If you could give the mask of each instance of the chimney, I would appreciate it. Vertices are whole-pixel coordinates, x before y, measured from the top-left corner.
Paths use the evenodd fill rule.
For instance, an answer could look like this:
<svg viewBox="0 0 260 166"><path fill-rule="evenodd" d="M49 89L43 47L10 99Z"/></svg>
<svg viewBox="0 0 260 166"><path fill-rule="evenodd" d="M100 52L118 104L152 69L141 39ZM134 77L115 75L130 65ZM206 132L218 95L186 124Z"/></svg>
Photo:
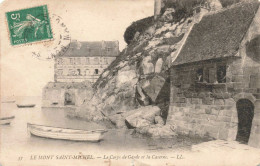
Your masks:
<svg viewBox="0 0 260 166"><path fill-rule="evenodd" d="M155 0L154 3L154 19L156 20L160 14L162 6L162 0Z"/></svg>

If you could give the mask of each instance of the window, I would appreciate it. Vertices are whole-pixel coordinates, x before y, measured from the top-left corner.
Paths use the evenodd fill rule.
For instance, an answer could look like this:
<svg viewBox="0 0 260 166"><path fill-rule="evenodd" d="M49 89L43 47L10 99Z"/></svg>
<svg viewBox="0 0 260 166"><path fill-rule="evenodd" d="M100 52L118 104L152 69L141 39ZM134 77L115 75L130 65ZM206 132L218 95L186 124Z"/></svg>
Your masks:
<svg viewBox="0 0 260 166"><path fill-rule="evenodd" d="M221 66L217 66L217 82L220 83L225 83L226 81L226 66L224 65L219 65Z"/></svg>
<svg viewBox="0 0 260 166"><path fill-rule="evenodd" d="M226 83L226 65L220 64L218 65L214 64L210 65L212 66L205 66L207 67L197 69L196 74L196 81L198 82L202 82L211 84L216 83Z"/></svg>
<svg viewBox="0 0 260 166"><path fill-rule="evenodd" d="M79 69L77 69L77 75L81 76L81 70Z"/></svg>
<svg viewBox="0 0 260 166"><path fill-rule="evenodd" d="M95 74L98 74L99 73L98 69L95 69Z"/></svg>
<svg viewBox="0 0 260 166"><path fill-rule="evenodd" d="M203 68L199 68L196 73L196 81L199 82L203 82Z"/></svg>
<svg viewBox="0 0 260 166"><path fill-rule="evenodd" d="M106 47L106 52L111 52L112 50L112 48L110 47Z"/></svg>
<svg viewBox="0 0 260 166"><path fill-rule="evenodd" d="M208 71L208 83L216 83L216 69L214 68L209 68Z"/></svg>

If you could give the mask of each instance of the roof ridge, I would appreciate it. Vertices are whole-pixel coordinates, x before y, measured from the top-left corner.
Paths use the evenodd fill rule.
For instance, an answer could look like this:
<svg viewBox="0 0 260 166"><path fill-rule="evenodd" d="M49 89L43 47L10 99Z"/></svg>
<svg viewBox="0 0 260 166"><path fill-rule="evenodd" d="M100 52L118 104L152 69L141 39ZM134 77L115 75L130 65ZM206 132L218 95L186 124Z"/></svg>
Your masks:
<svg viewBox="0 0 260 166"><path fill-rule="evenodd" d="M225 8L223 8L219 10L215 11L211 11L205 14L204 16L212 15L227 11L228 10L238 7L240 7L244 4L252 4L254 3L260 5L260 2L252 0L248 0L250 1L242 1L231 5Z"/></svg>

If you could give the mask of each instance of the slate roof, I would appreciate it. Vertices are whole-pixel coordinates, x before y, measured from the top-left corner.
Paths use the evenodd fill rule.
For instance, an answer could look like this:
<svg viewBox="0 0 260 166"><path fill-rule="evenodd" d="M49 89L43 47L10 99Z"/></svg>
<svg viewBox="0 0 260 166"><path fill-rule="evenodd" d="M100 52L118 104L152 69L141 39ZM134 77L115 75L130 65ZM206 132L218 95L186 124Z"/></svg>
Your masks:
<svg viewBox="0 0 260 166"><path fill-rule="evenodd" d="M227 9L224 9L216 13L212 14L205 15L199 23L194 25L183 47L178 56L173 63L173 65L177 65L207 60L219 58L235 56L238 51L240 44L250 25L257 11L259 6L259 2L242 2L244 3L239 3Z"/></svg>
<svg viewBox="0 0 260 166"><path fill-rule="evenodd" d="M119 42L117 41L83 41L85 42L77 41L71 41L69 49L61 56L64 57L97 57L101 56L112 57L118 56L119 52Z"/></svg>

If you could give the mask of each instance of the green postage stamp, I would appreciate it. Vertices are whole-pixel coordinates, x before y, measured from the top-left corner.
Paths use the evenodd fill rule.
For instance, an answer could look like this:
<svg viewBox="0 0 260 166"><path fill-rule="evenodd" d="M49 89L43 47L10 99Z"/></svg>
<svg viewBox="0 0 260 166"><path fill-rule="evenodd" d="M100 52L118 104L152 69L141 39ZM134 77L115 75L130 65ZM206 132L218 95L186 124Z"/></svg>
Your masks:
<svg viewBox="0 0 260 166"><path fill-rule="evenodd" d="M46 40L51 39L53 38L48 11L47 6L48 5L44 5L42 6L41 6L30 8L15 11L7 12L6 15L7 20L8 24L10 39L12 45L18 45L22 44L29 43Z"/></svg>

